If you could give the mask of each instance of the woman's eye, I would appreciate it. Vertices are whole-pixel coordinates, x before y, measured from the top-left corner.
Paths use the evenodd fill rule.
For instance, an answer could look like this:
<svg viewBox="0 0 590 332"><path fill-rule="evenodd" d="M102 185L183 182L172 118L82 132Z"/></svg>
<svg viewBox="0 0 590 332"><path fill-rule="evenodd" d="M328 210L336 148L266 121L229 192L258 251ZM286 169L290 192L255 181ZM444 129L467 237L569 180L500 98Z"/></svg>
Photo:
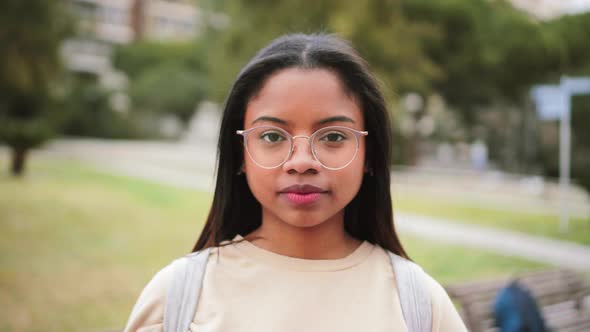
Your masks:
<svg viewBox="0 0 590 332"><path fill-rule="evenodd" d="M281 134L274 132L266 132L268 133L264 133L260 136L264 141L269 142L276 142L281 141L285 139Z"/></svg>
<svg viewBox="0 0 590 332"><path fill-rule="evenodd" d="M330 133L329 133L323 136L321 139L322 140L330 142L336 142L344 140L346 137L340 133L334 132Z"/></svg>

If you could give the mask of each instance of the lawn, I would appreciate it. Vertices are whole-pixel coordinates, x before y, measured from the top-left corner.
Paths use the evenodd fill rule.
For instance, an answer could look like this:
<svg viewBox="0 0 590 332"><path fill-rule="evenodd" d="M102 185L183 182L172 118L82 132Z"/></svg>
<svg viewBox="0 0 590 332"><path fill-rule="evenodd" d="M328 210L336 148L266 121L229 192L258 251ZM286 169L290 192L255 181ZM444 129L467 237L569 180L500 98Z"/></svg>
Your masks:
<svg viewBox="0 0 590 332"><path fill-rule="evenodd" d="M590 245L590 219L570 218L569 232L563 234L559 230L559 217L532 212L528 213L506 210L501 210L462 202L444 197L412 194L394 196L394 208L398 211L443 218L456 222L476 224L525 233L533 235L574 242L585 245Z"/></svg>
<svg viewBox="0 0 590 332"><path fill-rule="evenodd" d="M80 164L62 162L34 161L27 176L21 180L6 176L6 160L0 157L0 253L0 331L72 331L122 328L141 289L155 272L175 258L189 251L194 243L207 212L211 198L210 194L174 188L125 177L109 175ZM505 274L544 267L539 264L459 247L442 245L409 237L402 238L411 256L442 283Z"/></svg>

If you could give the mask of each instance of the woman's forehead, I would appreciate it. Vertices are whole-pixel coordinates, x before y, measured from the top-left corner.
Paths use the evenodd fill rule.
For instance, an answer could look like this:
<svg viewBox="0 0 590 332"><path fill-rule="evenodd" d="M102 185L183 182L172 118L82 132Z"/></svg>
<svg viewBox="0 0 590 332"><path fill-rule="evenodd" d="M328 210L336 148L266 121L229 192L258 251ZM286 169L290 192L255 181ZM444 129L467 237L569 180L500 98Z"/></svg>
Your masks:
<svg viewBox="0 0 590 332"><path fill-rule="evenodd" d="M247 104L244 126L250 127L257 122L265 121L276 122L285 126L310 126L319 124L324 120L324 124L338 120L362 127L362 112L355 98L347 92L338 76L329 70L321 69L305 69L291 68L279 72L271 76L265 83L259 92Z"/></svg>

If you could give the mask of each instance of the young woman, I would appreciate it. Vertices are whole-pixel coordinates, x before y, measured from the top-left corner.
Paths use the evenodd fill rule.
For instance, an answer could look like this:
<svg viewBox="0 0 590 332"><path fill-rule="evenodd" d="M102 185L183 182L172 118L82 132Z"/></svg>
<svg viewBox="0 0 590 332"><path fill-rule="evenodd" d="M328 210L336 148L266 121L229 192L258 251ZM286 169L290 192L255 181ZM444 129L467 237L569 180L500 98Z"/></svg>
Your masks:
<svg viewBox="0 0 590 332"><path fill-rule="evenodd" d="M389 254L408 258L394 228L390 191L390 155L392 147L388 114L383 97L364 60L344 41L334 36L294 34L280 37L258 53L239 73L225 104L218 147L217 181L212 206L205 225L193 251L209 251L190 331L404 331L408 330L399 295L406 285L397 285ZM167 294L174 272L170 265L160 271L144 289L132 313L125 331L162 331ZM449 297L437 282L428 276L421 286L431 300L431 331L466 331Z"/></svg>

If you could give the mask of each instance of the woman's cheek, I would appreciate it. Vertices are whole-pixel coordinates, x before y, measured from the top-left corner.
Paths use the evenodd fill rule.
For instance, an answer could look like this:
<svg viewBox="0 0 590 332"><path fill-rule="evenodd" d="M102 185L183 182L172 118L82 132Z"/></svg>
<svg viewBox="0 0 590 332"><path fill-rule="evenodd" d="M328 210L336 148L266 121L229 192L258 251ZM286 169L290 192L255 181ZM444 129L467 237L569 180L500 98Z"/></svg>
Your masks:
<svg viewBox="0 0 590 332"><path fill-rule="evenodd" d="M270 174L261 174L257 171L256 174L246 173L248 185L251 191L257 200L262 204L272 201L275 195L274 177Z"/></svg>

